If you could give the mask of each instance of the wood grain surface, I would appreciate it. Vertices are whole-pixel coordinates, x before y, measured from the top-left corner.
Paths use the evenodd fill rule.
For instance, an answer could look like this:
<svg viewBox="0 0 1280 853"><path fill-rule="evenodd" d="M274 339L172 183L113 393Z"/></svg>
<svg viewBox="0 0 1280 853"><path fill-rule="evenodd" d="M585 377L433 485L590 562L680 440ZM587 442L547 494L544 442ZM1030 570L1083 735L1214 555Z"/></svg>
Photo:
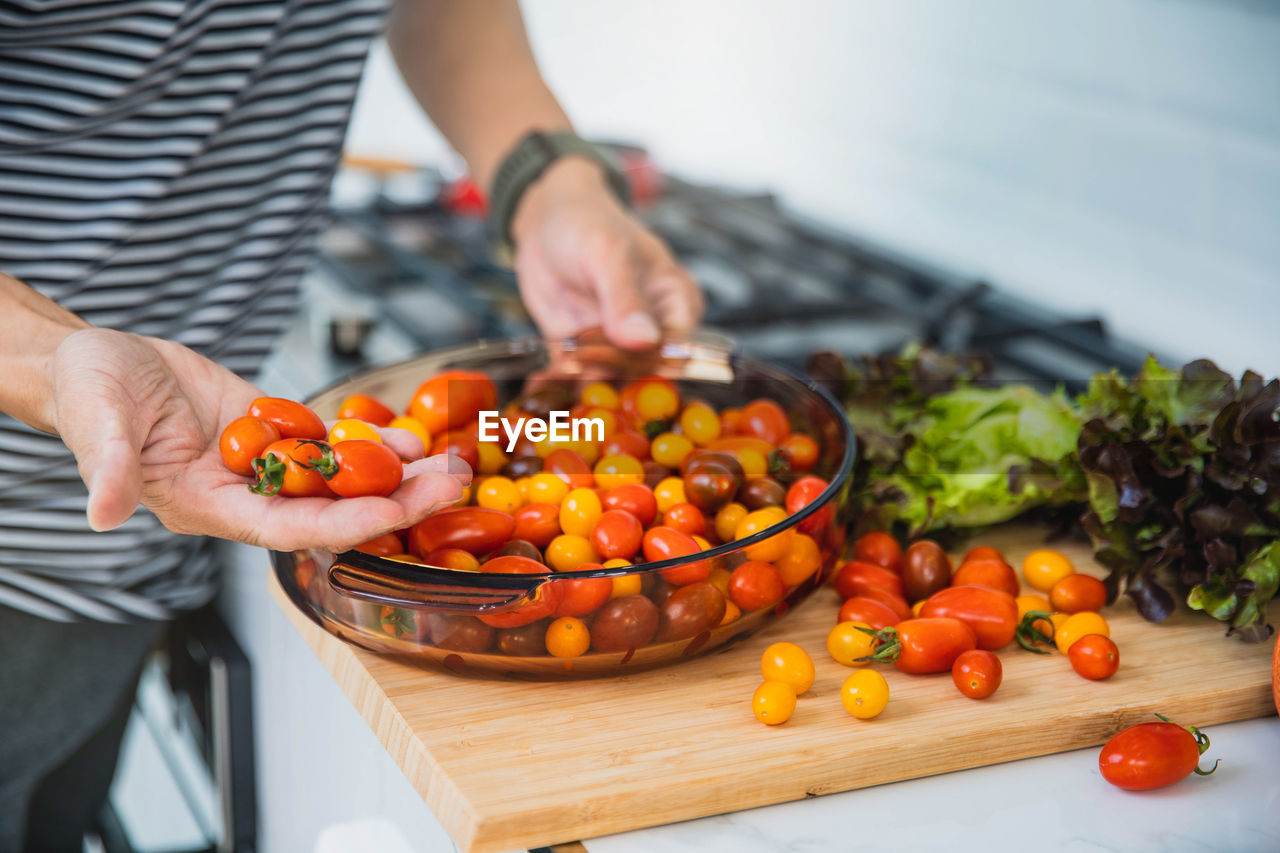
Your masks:
<svg viewBox="0 0 1280 853"><path fill-rule="evenodd" d="M1249 645L1224 637L1220 626L1201 614L1179 613L1162 626L1145 623L1125 601L1105 611L1121 654L1120 670L1110 681L1089 682L1076 675L1063 655L1034 655L1012 646L1001 652L1005 683L992 698L976 702L959 694L948 676L907 676L887 666L891 703L876 720L858 721L843 711L837 690L851 670L834 662L825 651L825 635L835 622L838 599L827 587L779 622L743 644L671 667L612 679L543 683L485 681L427 672L351 647L327 633L289 603L272 577L273 594L458 845L470 853L534 847L1099 744L1126 725L1151 719L1153 711L1202 726L1272 714L1270 643ZM750 713L750 696L761 680L758 657L767 645L782 638L802 645L816 661L817 679L787 724L765 728ZM1016 565L1042 541L1038 531L1009 527L975 541L1000 547ZM1083 544L1063 547L1081 569L1101 575Z"/></svg>

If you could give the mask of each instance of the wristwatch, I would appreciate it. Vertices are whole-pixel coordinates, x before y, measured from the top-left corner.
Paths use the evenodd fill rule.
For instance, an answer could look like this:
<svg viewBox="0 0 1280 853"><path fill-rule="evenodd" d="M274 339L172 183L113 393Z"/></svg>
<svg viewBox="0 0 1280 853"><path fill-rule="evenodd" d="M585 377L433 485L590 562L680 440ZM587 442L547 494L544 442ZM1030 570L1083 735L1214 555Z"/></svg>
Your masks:
<svg viewBox="0 0 1280 853"><path fill-rule="evenodd" d="M495 232L507 247L512 247L511 223L519 203L527 189L556 161L567 156L579 156L598 164L603 170L609 186L621 202L626 206L631 201L628 181L608 155L596 146L571 132L544 132L535 130L526 135L502 161L494 178L491 194L490 221Z"/></svg>

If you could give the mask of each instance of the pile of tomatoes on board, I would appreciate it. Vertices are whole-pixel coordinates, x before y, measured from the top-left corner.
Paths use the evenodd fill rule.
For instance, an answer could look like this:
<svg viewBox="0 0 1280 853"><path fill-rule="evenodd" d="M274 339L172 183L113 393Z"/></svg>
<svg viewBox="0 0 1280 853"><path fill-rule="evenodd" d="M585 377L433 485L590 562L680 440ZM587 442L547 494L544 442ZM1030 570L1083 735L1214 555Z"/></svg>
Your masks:
<svg viewBox="0 0 1280 853"><path fill-rule="evenodd" d="M290 423L253 440L222 441L229 468L257 479L255 488L264 494L313 495L337 489L353 446L378 445L377 427L410 428L431 454L450 453L468 462L476 476L457 505L435 513L414 526L365 543L358 550L398 561L472 572L529 573L615 568L685 557L762 532L812 503L827 489L828 481L812 474L822 452L817 438L795 429L780 404L762 397L722 411L699 399L684 399L672 380L648 376L618 388L606 382L549 385L507 403L501 417L545 416L554 409L604 422L603 440L535 441L522 433L508 454L509 436L499 429L497 441L483 440L478 414L497 409L496 386L481 373L448 370L423 382L400 417L379 401L362 395L345 400L327 437L319 417L306 418L305 432ZM588 652L625 653L650 644L690 639L739 619L746 612L785 607L784 598L801 584L818 579L844 542L829 504L790 528L723 558L696 560L660 572L559 580L541 585L534 598L507 612L466 615L382 607L378 629L391 637L464 652L575 657ZM265 402L258 401L247 417L271 423Z"/></svg>

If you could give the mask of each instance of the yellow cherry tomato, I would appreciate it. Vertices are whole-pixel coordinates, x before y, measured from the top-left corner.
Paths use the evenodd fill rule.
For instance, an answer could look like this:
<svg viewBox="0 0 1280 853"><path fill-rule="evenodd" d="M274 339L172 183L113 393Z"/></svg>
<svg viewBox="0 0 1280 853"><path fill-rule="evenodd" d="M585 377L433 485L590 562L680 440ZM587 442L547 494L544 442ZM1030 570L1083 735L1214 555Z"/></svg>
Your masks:
<svg viewBox="0 0 1280 853"><path fill-rule="evenodd" d="M725 614L719 625L724 626L736 621L741 615L741 610L735 603L730 600L726 600L726 609Z"/></svg>
<svg viewBox="0 0 1280 853"><path fill-rule="evenodd" d="M469 484L463 488L461 496L453 505L456 506L467 506L471 500L475 486L474 482Z"/></svg>
<svg viewBox="0 0 1280 853"><path fill-rule="evenodd" d="M644 471L643 464L635 457L625 454L616 454L601 458L594 467L593 472L596 484L600 487L606 489L612 489L627 484L642 484L644 480Z"/></svg>
<svg viewBox="0 0 1280 853"><path fill-rule="evenodd" d="M1052 612L1052 606L1046 597L1036 594L1026 594L1015 597L1018 610L1018 618L1019 624L1027 613L1033 611ZM1032 626L1050 636L1054 633L1053 627L1040 618Z"/></svg>
<svg viewBox="0 0 1280 853"><path fill-rule="evenodd" d="M721 433L721 425L719 417L713 408L703 402L695 401L687 405L681 414L679 422L683 433L695 444L699 446L705 446L718 438Z"/></svg>
<svg viewBox="0 0 1280 853"><path fill-rule="evenodd" d="M690 537L695 541L695 543L699 546L700 550L708 550L713 547L709 541L703 537L695 534Z"/></svg>
<svg viewBox="0 0 1280 853"><path fill-rule="evenodd" d="M757 450L750 448L743 448L733 451L743 470L745 478L750 479L765 476L768 472L768 462L765 456Z"/></svg>
<svg viewBox="0 0 1280 853"><path fill-rule="evenodd" d="M618 421L618 414L610 409L599 407L592 407L582 416L588 419L599 419L603 429L597 433L596 428L592 425L590 435L594 440L598 434L601 440L607 440L613 436L617 429Z"/></svg>
<svg viewBox="0 0 1280 853"><path fill-rule="evenodd" d="M653 490L659 511L664 513L677 504L688 502L685 493L683 480L679 477L669 477L660 481Z"/></svg>
<svg viewBox="0 0 1280 853"><path fill-rule="evenodd" d="M1075 573L1075 568L1068 558L1059 552L1048 549L1035 550L1024 559L1022 567L1023 578L1029 586L1042 592L1049 592L1057 582L1067 576Z"/></svg>
<svg viewBox="0 0 1280 853"><path fill-rule="evenodd" d="M875 640L871 635L864 632L859 628L871 628L867 623L859 621L847 621L837 624L828 634L826 642L828 651L834 660L846 666L864 666L869 662L856 660L874 653Z"/></svg>
<svg viewBox="0 0 1280 853"><path fill-rule="evenodd" d="M787 552L774 564L788 587L797 585L811 577L821 566L822 561L820 549L813 538L805 534L796 533L792 538Z"/></svg>
<svg viewBox="0 0 1280 853"><path fill-rule="evenodd" d="M589 536L603 512L602 504L598 495L592 488L578 488L570 491L565 497L560 507L559 518L561 529L566 533L584 537Z"/></svg>
<svg viewBox="0 0 1280 853"><path fill-rule="evenodd" d="M793 715L796 705L796 694L791 685L778 681L767 681L759 686L755 691L752 698L752 709L756 718L767 725L778 725L786 722Z"/></svg>
<svg viewBox="0 0 1280 853"><path fill-rule="evenodd" d="M531 477L520 477L514 481L521 494L522 501L526 504L530 502L530 489Z"/></svg>
<svg viewBox="0 0 1280 853"><path fill-rule="evenodd" d="M524 505L524 499L517 484L509 478L501 476L491 476L484 479L476 491L476 505L489 509L493 509L508 513L513 513Z"/></svg>
<svg viewBox="0 0 1280 853"><path fill-rule="evenodd" d="M742 503L730 502L717 511L714 520L714 527L716 534L722 542L733 541L737 525L745 518L749 511Z"/></svg>
<svg viewBox="0 0 1280 853"><path fill-rule="evenodd" d="M812 659L800 646L789 642L776 642L767 647L762 656L761 663L761 671L766 682L775 681L783 682L791 686L797 696L803 694L812 686L815 676L815 668Z"/></svg>
<svg viewBox="0 0 1280 853"><path fill-rule="evenodd" d="M722 567L717 567L712 569L707 581L717 588L728 600L728 586L731 576L731 571Z"/></svg>
<svg viewBox="0 0 1280 853"><path fill-rule="evenodd" d="M580 535L568 534L561 534L553 539L547 547L545 553L547 562L557 571L570 571L579 567L584 563L597 561L597 557L588 539Z"/></svg>
<svg viewBox="0 0 1280 853"><path fill-rule="evenodd" d="M921 611L925 603L926 599L922 599L911 605L911 612L914 617L919 617Z"/></svg>
<svg viewBox="0 0 1280 853"><path fill-rule="evenodd" d="M611 578L613 586L611 591L610 598L617 598L625 595L640 594L642 590L642 577L638 575L625 575ZM612 558L601 565L606 568L628 567L632 565L631 561L621 558Z"/></svg>
<svg viewBox="0 0 1280 853"><path fill-rule="evenodd" d="M599 407L610 410L616 410L620 403L618 392L610 385L603 381L590 383L582 389L580 399L583 404L590 407Z"/></svg>
<svg viewBox="0 0 1280 853"><path fill-rule="evenodd" d="M879 715L887 705L889 698L889 689L887 681L881 673L872 669L865 669L853 673L845 679L840 692L842 704L851 715L859 719L871 719Z"/></svg>
<svg viewBox="0 0 1280 853"><path fill-rule="evenodd" d="M650 446L650 455L654 461L669 468L677 469L688 454L694 449L694 445L687 437L670 432L665 432L654 438Z"/></svg>
<svg viewBox="0 0 1280 853"><path fill-rule="evenodd" d="M788 529L761 542L744 548L744 554L748 560L759 560L769 562L775 562L784 556L790 548L794 535L794 529ZM760 532L778 523L786 518L786 511L780 507L768 507L751 512L740 521L735 530L734 539L739 540Z"/></svg>
<svg viewBox="0 0 1280 853"><path fill-rule="evenodd" d="M555 474L548 472L539 472L529 478L527 493L527 500L531 503L546 503L559 506L569 492L569 487L567 483Z"/></svg>
<svg viewBox="0 0 1280 853"><path fill-rule="evenodd" d="M496 443L490 442L477 442L479 461L479 473L483 475L493 475L498 474L507 461L507 457Z"/></svg>
<svg viewBox="0 0 1280 853"><path fill-rule="evenodd" d="M545 637L546 649L551 655L562 658L574 658L586 652L590 645L590 635L587 626L580 619L572 617L559 617L548 626Z"/></svg>
<svg viewBox="0 0 1280 853"><path fill-rule="evenodd" d="M350 418L336 421L327 434L329 443L334 443L339 441L360 439L383 443L380 435L374 426L358 419Z"/></svg>
<svg viewBox="0 0 1280 853"><path fill-rule="evenodd" d="M1072 644L1086 635L1096 634L1106 637L1110 636L1108 624L1102 616L1093 612L1081 612L1070 615L1056 630L1054 636L1055 643L1060 652L1066 655Z"/></svg>
<svg viewBox="0 0 1280 853"><path fill-rule="evenodd" d="M404 415L395 417L388 425L389 427L403 429L412 433L422 441L425 452L431 448L432 444L430 433L422 422L411 416Z"/></svg>
<svg viewBox="0 0 1280 853"><path fill-rule="evenodd" d="M644 422L659 420L665 421L673 417L679 411L679 397L673 388L667 384L662 382L650 381L645 383L636 395L635 402L635 410L640 419Z"/></svg>

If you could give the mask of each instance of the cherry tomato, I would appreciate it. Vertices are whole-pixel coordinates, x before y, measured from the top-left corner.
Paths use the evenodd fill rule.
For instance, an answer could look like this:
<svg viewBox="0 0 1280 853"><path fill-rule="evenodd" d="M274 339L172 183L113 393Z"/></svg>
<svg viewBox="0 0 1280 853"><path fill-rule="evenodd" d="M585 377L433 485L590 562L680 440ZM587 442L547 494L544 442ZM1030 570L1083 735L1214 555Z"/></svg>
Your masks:
<svg viewBox="0 0 1280 853"><path fill-rule="evenodd" d="M847 600L842 604L837 617L837 623L856 621L864 623L877 630L897 624L902 618L897 612L884 603L873 598L862 596L856 596Z"/></svg>
<svg viewBox="0 0 1280 853"><path fill-rule="evenodd" d="M651 525L657 516L658 506L652 490L641 484L625 484L609 490L602 500L603 507L608 510L620 510L630 513L644 526Z"/></svg>
<svg viewBox="0 0 1280 853"><path fill-rule="evenodd" d="M532 475L529 479L528 490L528 500L532 503L540 503L551 504L559 507L570 490L565 480L550 472L544 471Z"/></svg>
<svg viewBox="0 0 1280 853"><path fill-rule="evenodd" d="M829 484L826 480L815 476L806 476L800 478L790 486L784 500L784 506L788 514L794 515L814 501L825 491ZM798 524L798 531L818 536L833 523L835 511L834 501L818 509L815 513ZM877 562L875 559L867 562Z"/></svg>
<svg viewBox="0 0 1280 853"><path fill-rule="evenodd" d="M515 527L513 531L513 536L530 542L540 548L546 548L556 536L562 532L559 525L559 506L546 503L530 503L517 510L514 514Z"/></svg>
<svg viewBox="0 0 1280 853"><path fill-rule="evenodd" d="M609 437L601 447L602 454L606 456L619 455L626 455L644 461L649 459L650 442L638 432L620 429Z"/></svg>
<svg viewBox="0 0 1280 853"><path fill-rule="evenodd" d="M428 454L432 456L446 453L460 458L470 467L473 472L479 469L479 448L475 438L467 433L454 431L442 433L435 439Z"/></svg>
<svg viewBox="0 0 1280 853"><path fill-rule="evenodd" d="M1028 612L1035 611L1047 612L1051 610L1051 605L1046 597L1034 594L1027 594L1016 597L1015 602L1018 607L1018 619L1020 624ZM1031 626L1052 638L1054 631L1052 623L1039 618Z"/></svg>
<svg viewBox="0 0 1280 853"><path fill-rule="evenodd" d="M532 598L509 611L501 613L479 613L476 618L495 628L514 628L530 624L554 613L560 602L562 590L555 582L544 582L538 586ZM498 556L481 565L482 572L522 574L545 573L548 568L537 561L519 556Z"/></svg>
<svg viewBox="0 0 1280 853"><path fill-rule="evenodd" d="M486 477L475 490L475 498L477 505L485 508L498 510L508 513L516 513L524 503L523 497L515 482L506 477L498 475Z"/></svg>
<svg viewBox="0 0 1280 853"><path fill-rule="evenodd" d="M1144 723L1127 728L1110 739L1103 748L1099 757L1099 768L1104 779L1116 786L1128 790L1150 790L1174 784L1194 772L1200 775L1209 775L1217 768L1218 762L1208 771L1199 770L1199 758L1209 746L1209 738L1197 728L1179 726L1161 717L1161 722Z"/></svg>
<svg viewBox="0 0 1280 853"><path fill-rule="evenodd" d="M1047 549L1033 551L1025 558L1022 567L1023 577L1027 584L1039 591L1048 593L1059 580L1075 572L1075 568L1068 558L1059 552Z"/></svg>
<svg viewBox="0 0 1280 853"><path fill-rule="evenodd" d="M585 405L612 410L616 410L619 406L619 395L612 385L601 381L597 381L584 386L580 394L580 400Z"/></svg>
<svg viewBox="0 0 1280 853"><path fill-rule="evenodd" d="M689 535L669 527L659 526L650 529L643 534L642 546L646 562L655 562L693 555L702 550L696 541ZM701 560L674 568L663 570L662 575L668 582L680 586L707 580L713 567L709 561Z"/></svg>
<svg viewBox="0 0 1280 853"><path fill-rule="evenodd" d="M495 633L493 628L468 615L440 613L426 613L426 620L431 641L437 647L464 653L483 653L491 647Z"/></svg>
<svg viewBox="0 0 1280 853"><path fill-rule="evenodd" d="M1004 558L1003 554L996 548L989 546L976 546L967 551L963 558L962 563L983 559L992 559L1007 562Z"/></svg>
<svg viewBox="0 0 1280 853"><path fill-rule="evenodd" d="M318 496L333 498L334 494L320 473L309 466L320 461L329 446L311 439L285 438L268 445L260 459L255 461L255 470L258 475L258 482L251 488L259 494L298 497Z"/></svg>
<svg viewBox="0 0 1280 853"><path fill-rule="evenodd" d="M664 513L674 506L680 503L688 502L686 495L683 481L675 477L666 477L653 487L653 492L658 510Z"/></svg>
<svg viewBox="0 0 1280 853"><path fill-rule="evenodd" d="M559 452L572 453L582 462L584 472L589 475L591 471L591 466L600 458L600 448L597 442L584 439L575 440L553 441L549 439L537 443L535 452L549 462L545 467L549 470L553 470L555 466L550 460L551 455ZM583 473L575 467L574 473Z"/></svg>
<svg viewBox="0 0 1280 853"><path fill-rule="evenodd" d="M963 563L951 577L951 586L981 586L1001 591L1014 598L1021 593L1021 587L1015 571L1003 561L987 559Z"/></svg>
<svg viewBox="0 0 1280 853"><path fill-rule="evenodd" d="M281 434L274 424L260 418L249 416L243 416L232 421L221 433L219 444L221 457L226 467L235 473L244 476L255 476L253 460L261 457L268 446L281 440Z"/></svg>
<svg viewBox="0 0 1280 853"><path fill-rule="evenodd" d="M867 587L860 597L870 598L888 607L898 616L898 620L906 619L918 614L913 613L912 607L908 605L905 598L894 593L890 590L879 587Z"/></svg>
<svg viewBox="0 0 1280 853"><path fill-rule="evenodd" d="M338 409L337 419L356 419L382 427L388 426L395 417L395 413L389 408L375 398L365 394L354 394L343 400Z"/></svg>
<svg viewBox="0 0 1280 853"><path fill-rule="evenodd" d="M725 617L726 601L724 594L717 588L708 582L697 582L675 589L661 606L660 623L656 642L666 642L694 637L719 625Z"/></svg>
<svg viewBox="0 0 1280 853"><path fill-rule="evenodd" d="M854 559L880 566L896 573L901 573L903 564L903 554L901 546L892 535L884 531L871 531L858 538L854 544Z"/></svg>
<svg viewBox="0 0 1280 853"><path fill-rule="evenodd" d="M623 510L609 510L600 514L590 532L590 540L594 550L602 559L630 558L639 552L644 531L639 521L631 514Z"/></svg>
<svg viewBox="0 0 1280 853"><path fill-rule="evenodd" d="M670 432L665 432L654 438L650 446L650 456L656 462L670 468L678 468L686 457L694 450L693 442L685 436Z"/></svg>
<svg viewBox="0 0 1280 853"><path fill-rule="evenodd" d="M775 564L787 587L793 587L812 577L822 566L822 556L820 548L813 538L805 534L796 533L791 539L791 547Z"/></svg>
<svg viewBox="0 0 1280 853"><path fill-rule="evenodd" d="M633 456L616 454L604 456L597 462L593 470L594 480L595 485L606 489L611 490L630 484L642 484L644 477L644 469L641 460Z"/></svg>
<svg viewBox="0 0 1280 853"><path fill-rule="evenodd" d="M766 648L761 659L761 671L765 681L779 681L790 685L797 696L802 695L812 686L815 678L815 669L813 660L803 648L791 642L775 642Z"/></svg>
<svg viewBox="0 0 1280 853"><path fill-rule="evenodd" d="M410 416L399 416L392 419L387 426L408 431L414 435L421 441L424 454L432 444L430 433L426 429L417 419Z"/></svg>
<svg viewBox="0 0 1280 853"><path fill-rule="evenodd" d="M978 649L963 652L957 657L951 668L952 680L961 693L973 699L983 699L992 695L1001 684L1003 671L999 658L990 651Z"/></svg>
<svg viewBox="0 0 1280 853"><path fill-rule="evenodd" d="M741 464L732 455L709 450L699 450L686 456L682 472L684 490L688 496L688 500L706 512L714 512L733 500L745 477Z"/></svg>
<svg viewBox="0 0 1280 853"><path fill-rule="evenodd" d="M457 548L443 548L433 551L421 559L427 565L459 571L467 571L476 572L480 571L480 564L476 556L467 551Z"/></svg>
<svg viewBox="0 0 1280 853"><path fill-rule="evenodd" d="M757 610L774 605L786 595L786 586L779 572L772 563L758 560L748 560L733 569L729 583L729 594L732 600L745 612Z"/></svg>
<svg viewBox="0 0 1280 853"><path fill-rule="evenodd" d="M592 646L601 653L624 652L646 645L654 638L658 628L660 616L658 607L647 597L636 593L611 599L603 605L595 615L592 625Z"/></svg>
<svg viewBox="0 0 1280 853"><path fill-rule="evenodd" d="M546 548L546 561L557 571L571 571L579 568L586 563L593 563L598 561L598 556L587 538L572 534L562 534L554 538Z"/></svg>
<svg viewBox="0 0 1280 853"><path fill-rule="evenodd" d="M609 600L613 589L613 578L572 578L554 581L560 588L560 601L554 614L556 616L582 616L593 612ZM587 562L577 566L576 570L586 571L600 568L600 564Z"/></svg>
<svg viewBox="0 0 1280 853"><path fill-rule="evenodd" d="M481 442L477 441L478 457L478 473L487 476L501 474L508 460L496 442Z"/></svg>
<svg viewBox="0 0 1280 853"><path fill-rule="evenodd" d="M722 410L720 414L721 426L721 430L722 434L729 435L735 433L741 420L742 410L736 407L729 407Z"/></svg>
<svg viewBox="0 0 1280 853"><path fill-rule="evenodd" d="M1072 613L1100 610L1106 603L1107 594L1105 585L1101 580L1086 574L1071 574L1056 582L1050 592L1049 598L1053 609L1061 612Z"/></svg>
<svg viewBox="0 0 1280 853"><path fill-rule="evenodd" d="M941 590L928 598L920 611L920 617L952 617L965 622L974 631L979 649L996 650L1004 647L1013 640L1018 624L1018 607L1013 597L1001 591L981 586L953 586Z"/></svg>
<svg viewBox="0 0 1280 853"><path fill-rule="evenodd" d="M545 618L527 624L496 631L496 644L503 654L515 657L526 657L541 656L545 654L545 642L546 622Z"/></svg>
<svg viewBox="0 0 1280 853"><path fill-rule="evenodd" d="M794 528L789 528L754 544L750 545L742 550L748 560L757 561L773 562L782 558L791 546L795 532ZM753 511L743 518L735 530L734 539L740 540L764 531L785 520L786 516L785 510L778 507L770 507L764 509Z"/></svg>
<svg viewBox="0 0 1280 853"><path fill-rule="evenodd" d="M1117 646L1110 638L1091 633L1079 639L1069 647L1068 658L1073 668L1079 675L1092 680L1101 680L1109 678L1117 671L1119 664L1119 655Z"/></svg>
<svg viewBox="0 0 1280 853"><path fill-rule="evenodd" d="M704 515L695 505L685 502L673 506L663 514L663 525L679 530L690 535L701 535L706 531L707 523Z"/></svg>
<svg viewBox="0 0 1280 853"><path fill-rule="evenodd" d="M757 399L743 407L740 420L737 426L737 431L743 434L759 438L776 447L791 434L791 427L785 412L777 402L766 399Z"/></svg>
<svg viewBox="0 0 1280 853"><path fill-rule="evenodd" d="M491 380L483 373L472 371L453 370L440 373L428 379L418 388L410 402L408 414L420 421L432 435L461 428L477 418L481 411L496 411L496 390Z"/></svg>
<svg viewBox="0 0 1280 853"><path fill-rule="evenodd" d="M387 557L402 553L404 548L398 536L394 533L387 533L356 546L354 550L377 556Z"/></svg>
<svg viewBox="0 0 1280 853"><path fill-rule="evenodd" d="M875 587L886 589L898 595L902 595L904 590L901 578L890 570L874 564L853 560L843 564L834 577L833 583L838 594L844 599L863 594L868 588Z"/></svg>
<svg viewBox="0 0 1280 853"><path fill-rule="evenodd" d="M491 554L491 558L499 556L519 556L539 562L543 562L543 556L539 549L529 541L517 538L512 538Z"/></svg>
<svg viewBox="0 0 1280 853"><path fill-rule="evenodd" d="M820 452L819 446L813 438L801 433L793 433L782 441L779 445L778 452L786 462L790 472L801 473L811 470L817 463Z"/></svg>
<svg viewBox="0 0 1280 853"><path fill-rule="evenodd" d="M248 415L264 420L272 424L279 431L281 438L288 439L293 438L319 440L325 439L326 433L323 422L313 411L301 403L281 398L262 397L253 401L248 410Z"/></svg>
<svg viewBox="0 0 1280 853"><path fill-rule="evenodd" d="M382 439L376 428L367 422L356 419L343 419L335 422L328 432L326 440L331 444L346 440L361 439L382 443Z"/></svg>
<svg viewBox="0 0 1280 853"><path fill-rule="evenodd" d="M566 616L555 619L548 627L545 636L546 649L551 655L562 658L575 658L586 652L590 646L590 633L585 623L576 618Z"/></svg>
<svg viewBox="0 0 1280 853"><path fill-rule="evenodd" d="M639 426L668 421L678 413L680 405L679 393L674 383L667 379L659 377L648 377L629 384L620 395L620 406L623 411L631 416L634 422Z"/></svg>
<svg viewBox="0 0 1280 853"><path fill-rule="evenodd" d="M679 423L683 434L698 446L705 446L719 438L721 431L721 423L714 409L705 403L699 401L695 401L688 404L681 414Z"/></svg>
<svg viewBox="0 0 1280 853"><path fill-rule="evenodd" d="M368 496L384 497L391 494L400 485L403 475L403 464L395 452L382 443L360 439L338 441L331 446L325 446L319 458L310 463L325 479L329 488L340 497L349 498Z"/></svg>
<svg viewBox="0 0 1280 853"><path fill-rule="evenodd" d="M875 670L865 669L852 673L846 678L841 687L841 702L848 713L859 719L871 719L881 714L889 701L889 686L883 675Z"/></svg>
<svg viewBox="0 0 1280 853"><path fill-rule="evenodd" d="M752 707L753 713L759 721L768 725L779 725L786 722L793 715L797 701L795 692L791 685L780 681L765 681L755 691L752 698Z"/></svg>
<svg viewBox="0 0 1280 853"><path fill-rule="evenodd" d="M721 542L727 542L732 541L738 524L745 518L749 511L744 505L732 501L716 512L713 525L715 533Z"/></svg>
<svg viewBox="0 0 1280 853"><path fill-rule="evenodd" d="M595 491L589 488L575 488L566 495L560 508L559 519L561 529L566 533L584 537L589 536L603 512L601 501Z"/></svg>
<svg viewBox="0 0 1280 853"><path fill-rule="evenodd" d="M1103 617L1096 613L1090 612L1084 612L1071 615L1057 627L1054 636L1055 644L1061 653L1068 654L1071 646L1082 637L1094 634L1109 637L1109 626Z"/></svg>
<svg viewBox="0 0 1280 853"><path fill-rule="evenodd" d="M735 498L751 510L761 509L770 506L782 507L784 503L786 494L786 488L773 478L766 475L747 479L739 489Z"/></svg>
<svg viewBox="0 0 1280 853"><path fill-rule="evenodd" d="M875 638L862 629L875 627L861 620L841 620L827 635L826 646L829 653L835 661L846 666L865 666L869 661L860 659L871 656L875 649Z"/></svg>
<svg viewBox="0 0 1280 853"><path fill-rule="evenodd" d="M906 599L911 603L926 598L951 583L952 565L948 556L936 542L926 539L921 539L913 543L907 548L903 559L902 580Z"/></svg>
<svg viewBox="0 0 1280 853"><path fill-rule="evenodd" d="M424 556L440 548L450 547L465 550L473 554L485 554L499 547L512 536L515 529L515 520L512 515L496 510L474 507L465 507L431 515L411 527L408 538L411 552L419 556Z"/></svg>
<svg viewBox="0 0 1280 853"><path fill-rule="evenodd" d="M945 617L920 617L901 621L893 628L886 629L882 632L887 638L895 636L900 644L899 650L884 655L884 661L893 663L899 670L911 674L929 674L949 671L957 657L965 651L976 648L977 642L975 633L967 624L957 619ZM884 653L882 648L877 654Z"/></svg>

